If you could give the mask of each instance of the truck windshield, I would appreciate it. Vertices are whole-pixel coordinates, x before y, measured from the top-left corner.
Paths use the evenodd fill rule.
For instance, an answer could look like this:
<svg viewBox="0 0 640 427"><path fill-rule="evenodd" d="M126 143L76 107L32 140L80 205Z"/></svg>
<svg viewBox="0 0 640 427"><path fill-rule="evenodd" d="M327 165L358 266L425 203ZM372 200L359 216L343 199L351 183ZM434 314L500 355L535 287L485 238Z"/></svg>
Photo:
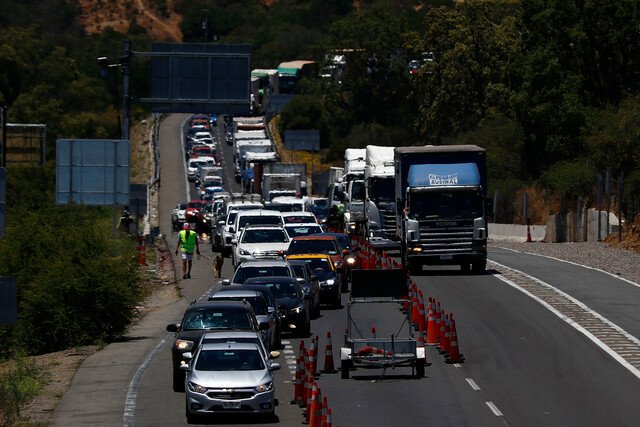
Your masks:
<svg viewBox="0 0 640 427"><path fill-rule="evenodd" d="M395 179L390 177L388 178L382 178L374 179L371 184L371 193L370 197L374 203L391 203L394 201L395 193Z"/></svg>
<svg viewBox="0 0 640 427"><path fill-rule="evenodd" d="M483 216L483 205L481 192L475 191L423 191L410 193L409 205L410 207L409 218L417 220L460 219L471 219Z"/></svg>
<svg viewBox="0 0 640 427"><path fill-rule="evenodd" d="M364 201L365 195L365 189L364 182L362 181L355 181L352 183L351 192L351 200L354 201Z"/></svg>

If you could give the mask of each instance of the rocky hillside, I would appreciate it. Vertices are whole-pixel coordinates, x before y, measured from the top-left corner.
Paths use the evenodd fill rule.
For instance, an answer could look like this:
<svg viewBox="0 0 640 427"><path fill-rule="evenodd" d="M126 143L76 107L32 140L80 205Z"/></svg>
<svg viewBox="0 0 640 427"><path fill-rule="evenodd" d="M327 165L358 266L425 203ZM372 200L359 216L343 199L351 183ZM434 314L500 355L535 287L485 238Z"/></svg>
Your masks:
<svg viewBox="0 0 640 427"><path fill-rule="evenodd" d="M143 28L154 40L178 42L183 40L179 25L181 16L175 12L174 0L78 0L81 13L81 21L87 33L91 34L100 32L110 27L125 34L130 27L134 23Z"/></svg>

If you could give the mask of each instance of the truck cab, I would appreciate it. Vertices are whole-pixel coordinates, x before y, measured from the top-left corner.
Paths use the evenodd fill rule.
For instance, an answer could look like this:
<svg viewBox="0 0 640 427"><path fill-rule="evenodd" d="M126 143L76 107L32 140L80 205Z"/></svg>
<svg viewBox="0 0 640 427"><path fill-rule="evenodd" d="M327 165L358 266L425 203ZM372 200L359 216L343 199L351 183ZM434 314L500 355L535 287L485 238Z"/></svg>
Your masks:
<svg viewBox="0 0 640 427"><path fill-rule="evenodd" d="M486 268L487 250L487 218L488 204L486 184L486 151L480 147L468 145L449 146L401 147L395 149L397 228L396 232L402 243L401 248L403 264L411 270L420 270L423 265L460 265L463 271L468 271L470 266L474 273L484 272Z"/></svg>

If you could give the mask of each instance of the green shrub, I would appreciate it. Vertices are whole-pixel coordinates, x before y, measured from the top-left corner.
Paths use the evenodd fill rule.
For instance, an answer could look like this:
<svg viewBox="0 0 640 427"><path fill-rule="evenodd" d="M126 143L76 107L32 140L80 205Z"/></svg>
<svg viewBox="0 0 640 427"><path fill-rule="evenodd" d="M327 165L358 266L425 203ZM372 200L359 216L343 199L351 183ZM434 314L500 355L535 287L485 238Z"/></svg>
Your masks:
<svg viewBox="0 0 640 427"><path fill-rule="evenodd" d="M16 366L7 372L0 374L0 413L2 416L3 425L13 425L21 418L20 409L23 404L38 394L42 386L41 380L39 379L40 373L33 365L29 365L23 357L16 358Z"/></svg>
<svg viewBox="0 0 640 427"><path fill-rule="evenodd" d="M597 171L585 159L577 159L573 161L560 162L553 165L541 176L540 181L543 187L551 190L564 199L573 199L578 197L591 195L597 181Z"/></svg>
<svg viewBox="0 0 640 427"><path fill-rule="evenodd" d="M45 209L38 210L12 209L7 215L9 222L5 238L0 239L0 275L18 277L18 322L13 328L0 328L0 356L9 356L19 347L29 354L39 354L110 339L123 332L134 316L131 307L136 304L139 296L138 277L134 243L126 237L111 238L110 220L100 215L98 209L79 206L49 206Z"/></svg>

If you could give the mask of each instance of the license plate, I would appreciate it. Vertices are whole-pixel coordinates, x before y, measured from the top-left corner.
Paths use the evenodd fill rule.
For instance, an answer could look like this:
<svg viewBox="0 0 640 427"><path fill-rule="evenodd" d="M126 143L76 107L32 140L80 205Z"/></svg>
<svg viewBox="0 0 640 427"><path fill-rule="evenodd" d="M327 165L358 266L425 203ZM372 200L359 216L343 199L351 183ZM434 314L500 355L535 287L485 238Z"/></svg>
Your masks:
<svg viewBox="0 0 640 427"><path fill-rule="evenodd" d="M222 402L222 407L226 409L238 409L242 406L240 402L230 401L227 402Z"/></svg>
<svg viewBox="0 0 640 427"><path fill-rule="evenodd" d="M450 260L452 259L452 255L440 255L440 259L443 260Z"/></svg>

